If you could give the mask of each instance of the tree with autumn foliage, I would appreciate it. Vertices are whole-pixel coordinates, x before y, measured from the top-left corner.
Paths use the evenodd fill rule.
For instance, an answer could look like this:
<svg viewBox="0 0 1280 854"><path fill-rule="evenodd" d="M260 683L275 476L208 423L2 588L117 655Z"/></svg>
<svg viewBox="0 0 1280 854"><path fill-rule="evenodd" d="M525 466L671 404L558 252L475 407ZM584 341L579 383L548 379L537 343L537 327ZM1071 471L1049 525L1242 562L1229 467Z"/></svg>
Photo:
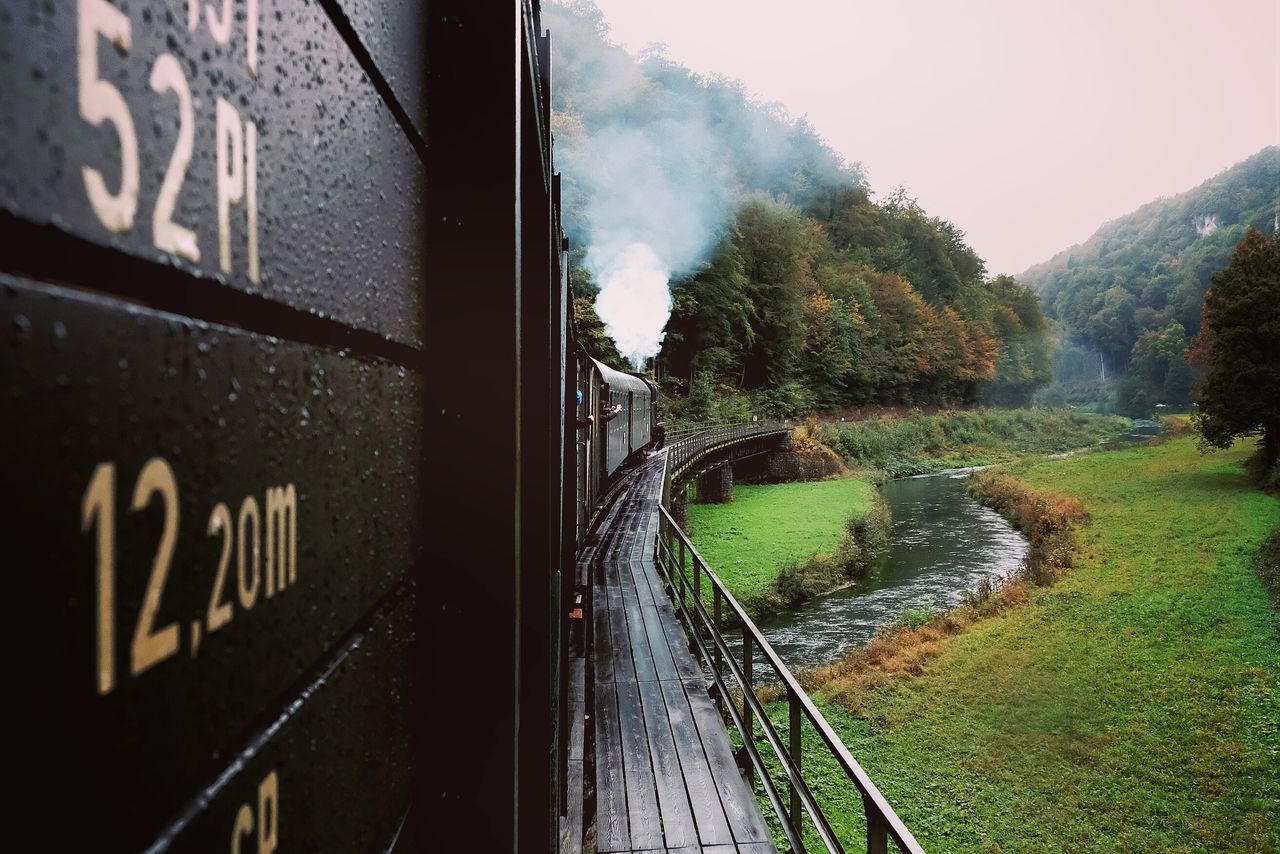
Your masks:
<svg viewBox="0 0 1280 854"><path fill-rule="evenodd" d="M1195 426L1206 445L1224 448L1240 437L1260 435L1261 470L1273 483L1277 477L1277 462L1280 458L1280 236L1269 239L1256 229L1251 229L1238 244L1227 267L1213 276L1211 289L1206 293L1201 328L1192 357L1208 366L1208 374L1198 388Z"/></svg>

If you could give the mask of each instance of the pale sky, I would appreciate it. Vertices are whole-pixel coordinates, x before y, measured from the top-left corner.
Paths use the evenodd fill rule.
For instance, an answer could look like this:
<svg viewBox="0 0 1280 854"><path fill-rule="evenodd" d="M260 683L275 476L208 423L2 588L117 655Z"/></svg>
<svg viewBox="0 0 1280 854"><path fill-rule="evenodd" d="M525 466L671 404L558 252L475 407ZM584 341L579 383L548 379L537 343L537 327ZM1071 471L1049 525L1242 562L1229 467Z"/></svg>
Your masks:
<svg viewBox="0 0 1280 854"><path fill-rule="evenodd" d="M784 103L794 116L806 115L821 136L848 160L861 162L871 188L882 197L903 185L929 213L957 224L993 273L1017 273L1086 238L1103 223L1152 200L1188 189L1266 146L1280 143L1280 0L1052 0L877 0L786 0L598 0L615 41L632 50L664 42L669 57L700 73L739 78L756 98Z"/></svg>

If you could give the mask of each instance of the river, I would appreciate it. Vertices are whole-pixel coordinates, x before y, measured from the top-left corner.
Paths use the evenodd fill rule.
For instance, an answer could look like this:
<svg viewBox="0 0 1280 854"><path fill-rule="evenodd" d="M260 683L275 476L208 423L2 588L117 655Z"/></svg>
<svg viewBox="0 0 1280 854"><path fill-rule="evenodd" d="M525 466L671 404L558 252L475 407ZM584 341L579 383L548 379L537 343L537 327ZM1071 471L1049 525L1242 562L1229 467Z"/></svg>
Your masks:
<svg viewBox="0 0 1280 854"><path fill-rule="evenodd" d="M965 594L987 578L1006 575L1018 567L1028 548L1027 540L1000 515L974 501L965 491L969 468L889 481L881 491L891 510L893 521L890 549L869 577L855 586L813 600L762 622L760 628L783 660L792 669L834 660L852 646L863 644L906 609L948 609L962 602Z"/></svg>
<svg viewBox="0 0 1280 854"><path fill-rule="evenodd" d="M1007 576L1019 567L1030 545L1024 536L999 514L973 500L966 490L970 468L894 480L884 485L881 494L891 510L893 522L889 550L869 576L857 584L758 622L759 627L782 659L791 669L831 662L852 647L866 644L876 633L908 609L948 610L959 603L985 579ZM1134 419L1128 432L1101 443L1100 447L1145 441L1162 432L1158 421ZM1075 451L1055 456L1071 456Z"/></svg>

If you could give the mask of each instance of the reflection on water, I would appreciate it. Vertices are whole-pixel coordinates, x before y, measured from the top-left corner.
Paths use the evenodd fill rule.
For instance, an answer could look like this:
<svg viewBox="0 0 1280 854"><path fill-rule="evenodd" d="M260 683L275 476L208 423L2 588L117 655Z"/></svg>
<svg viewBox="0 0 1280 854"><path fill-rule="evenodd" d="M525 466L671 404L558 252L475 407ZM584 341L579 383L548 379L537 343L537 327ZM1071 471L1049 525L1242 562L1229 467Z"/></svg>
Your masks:
<svg viewBox="0 0 1280 854"><path fill-rule="evenodd" d="M1162 426L1159 422L1147 419L1133 419L1129 432L1100 443L1102 447L1115 446L1121 446L1145 441L1160 434L1162 430Z"/></svg>
<svg viewBox="0 0 1280 854"><path fill-rule="evenodd" d="M853 645L863 644L907 608L946 609L956 605L985 578L1009 573L1019 565L1028 548L1027 540L1000 515L971 499L965 490L969 470L955 470L932 475L894 480L884 486L882 494L892 511L893 526L890 550L869 579L857 586L805 603L795 610L762 622L760 627L783 661L793 668L831 661Z"/></svg>

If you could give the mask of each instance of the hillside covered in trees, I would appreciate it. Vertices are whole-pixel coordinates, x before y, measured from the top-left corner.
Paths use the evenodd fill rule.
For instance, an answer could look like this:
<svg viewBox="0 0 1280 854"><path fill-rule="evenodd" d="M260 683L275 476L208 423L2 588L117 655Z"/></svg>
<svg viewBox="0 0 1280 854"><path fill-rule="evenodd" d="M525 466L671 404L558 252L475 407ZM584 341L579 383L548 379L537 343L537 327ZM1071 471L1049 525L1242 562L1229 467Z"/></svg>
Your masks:
<svg viewBox="0 0 1280 854"><path fill-rule="evenodd" d="M804 414L815 409L870 403L1023 403L1050 377L1050 333L1035 293L1009 276L988 278L984 263L954 225L927 213L901 192L877 202L858 169L831 151L804 120L791 119L781 107L756 102L733 80L702 78L654 50L635 58L608 40L607 28L593 3L551 5L546 14L556 53L555 135L558 164L564 175L564 218L572 247L575 316L580 335L604 361L621 362L594 308L601 268L597 247L634 228L670 259L670 313L656 367L677 417Z"/></svg>
<svg viewBox="0 0 1280 854"><path fill-rule="evenodd" d="M1227 266L1233 251L1251 227L1273 236L1280 211L1280 147L1269 147L1185 193L1154 201L1101 227L1091 238L1026 271L1019 278L1037 290L1047 314L1063 325L1066 339L1057 370L1063 381L1098 376L1104 359L1106 372L1113 376L1126 374L1116 391L1118 408L1130 414L1142 414L1158 401L1177 406L1188 402L1193 376L1185 356L1200 327L1204 299L1213 275Z"/></svg>

